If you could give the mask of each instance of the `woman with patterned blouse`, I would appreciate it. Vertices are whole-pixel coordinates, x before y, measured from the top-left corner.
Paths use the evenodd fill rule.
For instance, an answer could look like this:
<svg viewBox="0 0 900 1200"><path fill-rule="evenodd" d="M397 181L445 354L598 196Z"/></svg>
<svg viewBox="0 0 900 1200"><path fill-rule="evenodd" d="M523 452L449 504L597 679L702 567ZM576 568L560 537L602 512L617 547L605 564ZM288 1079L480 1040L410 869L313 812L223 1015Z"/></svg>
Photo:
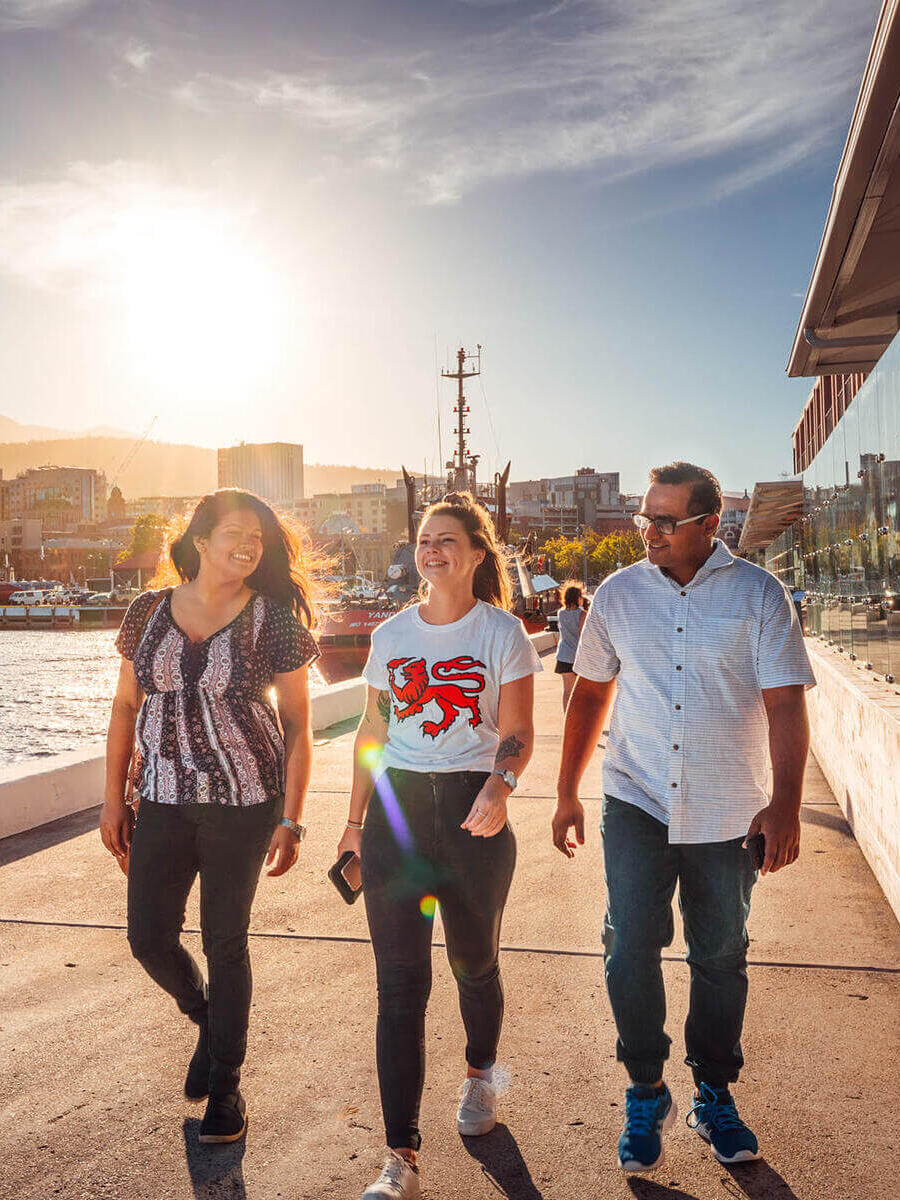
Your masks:
<svg viewBox="0 0 900 1200"><path fill-rule="evenodd" d="M270 508L253 494L224 488L201 499L184 534L171 545L171 559L182 581L177 587L142 594L130 605L115 643L123 659L108 732L106 793L99 826L104 845L128 867L128 938L135 958L199 1028L198 1042L184 1082L187 1100L208 1100L200 1132L200 1142L235 1142L246 1129L246 1106L239 1089L251 998L251 975L247 937L251 907L263 861L279 876L294 865L305 829L300 824L312 753L307 667L319 654L311 633L310 588L295 539ZM198 874L201 882L201 930L210 983L180 941L188 894ZM137 770L131 769L141 814L135 824L125 799L133 745ZM274 685L277 714L268 695Z"/></svg>

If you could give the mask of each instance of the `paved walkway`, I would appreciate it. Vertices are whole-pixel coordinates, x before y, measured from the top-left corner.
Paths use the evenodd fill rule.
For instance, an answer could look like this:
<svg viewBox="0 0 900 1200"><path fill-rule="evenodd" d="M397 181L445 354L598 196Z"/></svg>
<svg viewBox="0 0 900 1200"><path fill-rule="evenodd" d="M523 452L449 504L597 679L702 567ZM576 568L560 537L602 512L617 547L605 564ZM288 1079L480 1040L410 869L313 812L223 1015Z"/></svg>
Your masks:
<svg viewBox="0 0 900 1200"><path fill-rule="evenodd" d="M590 821L589 844L571 864L551 848L548 834L560 730L559 681L548 673L538 681L537 754L513 806L520 858L503 930L507 1016L500 1056L507 1087L500 1125L491 1136L462 1143L452 1123L464 1044L449 969L439 949L428 1029L429 1069L423 1109L425 1189L430 1200L569 1200L716 1200L746 1196L751 1200L894 1200L900 1193L897 1063L900 1044L900 931L814 762L808 768L802 857L797 865L759 883L751 926L751 989L745 1036L746 1069L737 1091L742 1111L761 1139L765 1161L728 1172L679 1121L664 1166L649 1177L623 1177L613 1164L625 1083L614 1057L614 1032L602 980L600 937L603 891L597 830L600 789L599 755L585 788ZM345 814L353 733L346 729L318 747L308 817L313 832L296 869L282 880L263 879L254 915L255 1002L245 1086L251 1116L246 1146L207 1149L196 1142L200 1112L179 1097L183 1070L192 1049L192 1031L131 960L124 935L124 880L100 845L93 812L0 843L0 1106L2 1117L1 1200L114 1197L118 1200L277 1200L356 1200L378 1166L381 1135L373 1057L373 964L362 907L345 908L325 878ZM676 941L665 963L674 1048L668 1078L683 1112L691 1087L680 1044L688 976ZM188 921L197 928L196 897Z"/></svg>

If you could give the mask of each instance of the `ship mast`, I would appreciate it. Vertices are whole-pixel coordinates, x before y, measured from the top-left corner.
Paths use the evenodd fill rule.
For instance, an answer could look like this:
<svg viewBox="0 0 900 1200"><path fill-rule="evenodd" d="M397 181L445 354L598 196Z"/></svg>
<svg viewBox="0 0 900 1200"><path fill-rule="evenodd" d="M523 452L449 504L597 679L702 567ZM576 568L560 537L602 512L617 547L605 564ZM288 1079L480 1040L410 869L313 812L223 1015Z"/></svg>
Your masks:
<svg viewBox="0 0 900 1200"><path fill-rule="evenodd" d="M448 474L448 483L451 490L469 491L475 496L477 483L476 479L477 467L480 456L469 452L466 440L466 436L470 431L465 422L466 417L470 410L465 401L463 386L463 380L480 374L481 345L477 344L477 355L469 355L462 346L457 352L457 371L441 370L442 377L457 380L458 386L457 403L453 410L457 420L457 426L453 431L458 440L453 459L445 463ZM477 363L477 368L466 370L466 363Z"/></svg>

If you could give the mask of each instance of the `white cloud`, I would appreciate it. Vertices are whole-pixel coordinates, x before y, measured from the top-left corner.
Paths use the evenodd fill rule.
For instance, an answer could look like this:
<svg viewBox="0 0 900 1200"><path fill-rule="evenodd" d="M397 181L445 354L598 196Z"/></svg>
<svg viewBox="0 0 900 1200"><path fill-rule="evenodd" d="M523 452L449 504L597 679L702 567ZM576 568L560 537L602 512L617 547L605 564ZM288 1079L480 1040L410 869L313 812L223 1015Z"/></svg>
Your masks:
<svg viewBox="0 0 900 1200"><path fill-rule="evenodd" d="M61 177L24 183L0 183L0 271L39 287L92 293L120 283L124 260L144 238L152 238L161 226L182 220L203 221L213 227L229 219L214 194L167 183L151 168L139 163L120 161L104 164L72 163Z"/></svg>
<svg viewBox="0 0 900 1200"><path fill-rule="evenodd" d="M23 30L34 30L54 28L64 23L73 15L91 4L93 0L0 0L0 32Z"/></svg>
<svg viewBox="0 0 900 1200"><path fill-rule="evenodd" d="M293 74L247 71L229 76L197 74L172 92L179 101L210 112L236 105L285 116L303 130L331 132L330 150L383 171L400 172L417 197L431 203L453 203L483 182L552 171L593 170L602 180L648 169L722 160L720 177L708 187L713 196L741 190L804 160L847 125L876 13L876 0L869 0L851 18L844 0L771 0L760 6L737 0L571 0L540 12L523 13L517 5L496 6L506 19L499 31L427 46L317 62Z"/></svg>
<svg viewBox="0 0 900 1200"><path fill-rule="evenodd" d="M122 51L123 60L135 70L141 72L145 71L153 55L153 51L147 46L138 42L129 42Z"/></svg>

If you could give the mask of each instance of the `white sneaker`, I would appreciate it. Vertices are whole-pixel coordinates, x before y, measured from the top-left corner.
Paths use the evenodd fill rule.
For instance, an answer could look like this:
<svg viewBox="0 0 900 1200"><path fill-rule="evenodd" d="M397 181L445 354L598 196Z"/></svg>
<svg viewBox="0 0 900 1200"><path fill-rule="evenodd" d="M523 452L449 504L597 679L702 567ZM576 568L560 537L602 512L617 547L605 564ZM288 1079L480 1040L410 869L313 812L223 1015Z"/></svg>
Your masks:
<svg viewBox="0 0 900 1200"><path fill-rule="evenodd" d="M383 1168L379 1178L365 1190L361 1200L420 1200L421 1196L420 1177L419 1172L410 1165L404 1157L389 1148L387 1151Z"/></svg>
<svg viewBox="0 0 900 1200"><path fill-rule="evenodd" d="M466 1079L461 1089L459 1106L457 1116L457 1127L460 1134L466 1136L475 1136L487 1134L495 1127L497 1118L497 1097L495 1087L485 1079L474 1077Z"/></svg>

